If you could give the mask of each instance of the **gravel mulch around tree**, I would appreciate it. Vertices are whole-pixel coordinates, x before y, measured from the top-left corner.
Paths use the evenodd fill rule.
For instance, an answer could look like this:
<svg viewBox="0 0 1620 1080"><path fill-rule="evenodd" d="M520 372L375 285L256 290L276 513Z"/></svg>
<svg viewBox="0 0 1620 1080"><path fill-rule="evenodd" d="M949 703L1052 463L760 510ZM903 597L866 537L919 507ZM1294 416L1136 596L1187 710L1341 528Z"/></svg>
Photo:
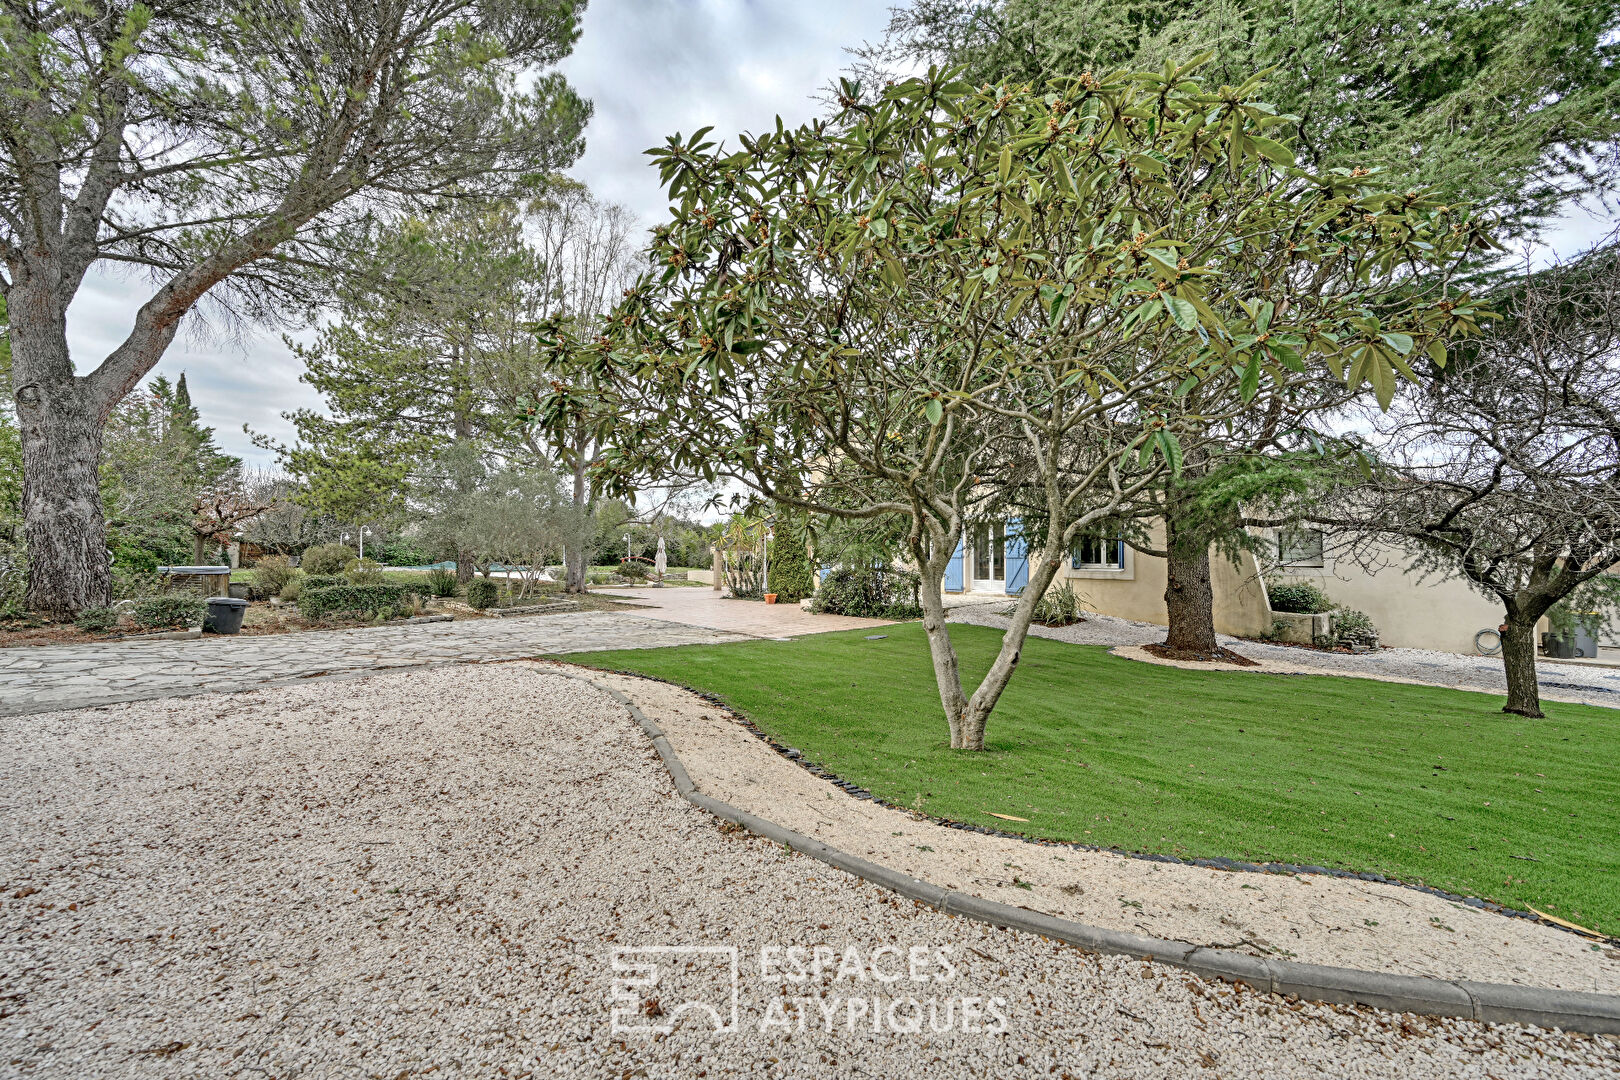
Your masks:
<svg viewBox="0 0 1620 1080"><path fill-rule="evenodd" d="M1404 1077L1609 1076L1620 1063L1620 1041L1281 1001L1141 961L1087 956L1069 947L940 915L748 836L727 831L680 799L638 727L599 691L525 663L410 669L372 677L0 719L0 1074L50 1077L995 1076L999 1077L1220 1075ZM654 957L666 975L657 987L622 986L621 1021L639 1027L675 1026L671 1035L612 1031L613 950L641 946L703 946L738 949L737 1030L716 1035L705 1015L676 1011L690 997L727 1012L730 974L714 953ZM800 982L761 978L763 949L822 946L826 967Z"/></svg>

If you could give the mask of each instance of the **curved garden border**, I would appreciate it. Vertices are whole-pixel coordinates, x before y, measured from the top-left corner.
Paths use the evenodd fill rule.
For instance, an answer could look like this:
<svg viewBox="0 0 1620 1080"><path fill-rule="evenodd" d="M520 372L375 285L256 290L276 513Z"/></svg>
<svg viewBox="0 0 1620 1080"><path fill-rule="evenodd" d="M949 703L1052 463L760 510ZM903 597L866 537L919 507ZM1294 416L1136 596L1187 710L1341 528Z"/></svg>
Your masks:
<svg viewBox="0 0 1620 1080"><path fill-rule="evenodd" d="M1034 933L1088 950L1168 963L1204 977L1245 984L1262 991L1320 1002L1365 1005L1393 1011L1456 1017L1494 1023L1517 1023L1589 1033L1620 1034L1620 996L1460 980L1442 980L1255 957L1228 949L1204 947L1094 927L937 886L840 850L698 792L662 730L625 695L557 662L558 674L587 683L622 705L649 737L683 798L698 808L850 874L940 910L1011 929ZM1204 861L1198 865L1223 866L1220 862Z"/></svg>
<svg viewBox="0 0 1620 1080"><path fill-rule="evenodd" d="M1408 889L1473 908L1531 922L1587 940L1620 944L1620 939L1576 928L1528 911L1371 872L1344 870L1316 865L1275 862L1257 863L1223 857L1185 859L1167 854L1140 852L1076 841L1048 839L928 814L912 807L892 803L808 759L798 749L783 744L717 696L705 691L633 671L603 669L606 673L663 683L694 695L728 714L734 721L782 757L855 797L942 827L1016 841L1037 846L1109 854L1135 860L1200 867L1231 872L1297 875L1304 874L1356 880Z"/></svg>

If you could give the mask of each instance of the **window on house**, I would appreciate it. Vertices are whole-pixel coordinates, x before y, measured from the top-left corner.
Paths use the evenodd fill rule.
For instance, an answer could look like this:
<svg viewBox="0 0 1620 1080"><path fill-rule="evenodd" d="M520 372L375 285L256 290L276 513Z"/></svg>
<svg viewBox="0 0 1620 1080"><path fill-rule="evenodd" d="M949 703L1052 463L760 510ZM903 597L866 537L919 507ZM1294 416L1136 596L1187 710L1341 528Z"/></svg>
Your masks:
<svg viewBox="0 0 1620 1080"><path fill-rule="evenodd" d="M1124 559L1124 542L1121 538L1090 535L1079 538L1071 552L1072 569L1111 570L1122 570Z"/></svg>
<svg viewBox="0 0 1620 1080"><path fill-rule="evenodd" d="M1324 534L1321 529L1305 528L1285 529L1278 532L1278 546L1279 562L1284 566L1324 567Z"/></svg>

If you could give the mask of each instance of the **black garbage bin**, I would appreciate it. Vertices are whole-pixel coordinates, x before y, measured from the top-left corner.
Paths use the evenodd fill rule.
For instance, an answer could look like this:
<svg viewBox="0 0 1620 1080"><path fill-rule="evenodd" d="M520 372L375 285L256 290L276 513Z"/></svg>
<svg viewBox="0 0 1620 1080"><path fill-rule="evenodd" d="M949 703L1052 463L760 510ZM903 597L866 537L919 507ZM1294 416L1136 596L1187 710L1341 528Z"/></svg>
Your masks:
<svg viewBox="0 0 1620 1080"><path fill-rule="evenodd" d="M213 633L234 635L240 632L248 603L246 600L228 597L210 597L207 602L207 613L204 624L204 630Z"/></svg>

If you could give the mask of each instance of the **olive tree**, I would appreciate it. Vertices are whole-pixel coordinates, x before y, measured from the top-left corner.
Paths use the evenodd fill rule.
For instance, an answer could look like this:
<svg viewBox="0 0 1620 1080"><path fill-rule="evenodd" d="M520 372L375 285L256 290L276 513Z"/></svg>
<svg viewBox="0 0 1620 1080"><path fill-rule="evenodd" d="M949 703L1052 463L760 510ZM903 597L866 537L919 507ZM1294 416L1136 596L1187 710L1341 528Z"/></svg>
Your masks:
<svg viewBox="0 0 1620 1080"><path fill-rule="evenodd" d="M1578 259L1534 273L1524 272L1494 299L1502 324L1471 342L1439 379L1384 416L1370 417L1370 447L1379 466L1301 511L1300 518L1338 529L1351 542L1392 543L1415 551L1415 571L1458 576L1503 606L1502 656L1507 686L1506 712L1541 717L1534 633L1539 620L1568 596L1609 605L1613 594L1611 570L1620 560L1620 244L1614 237Z"/></svg>
<svg viewBox="0 0 1620 1080"><path fill-rule="evenodd" d="M1034 610L1079 535L1182 466L1185 444L1250 411L1255 400L1327 371L1350 386L1391 392L1411 353L1448 330L1453 313L1421 298L1369 307L1364 290L1475 236L1467 214L1417 193L1387 194L1353 171L1307 174L1269 134L1280 119L1257 99L1258 83L1210 88L1191 75L1198 62L1157 72L1060 79L1045 87L969 85L940 69L871 94L846 81L835 114L804 127L742 136L734 149L706 140L707 129L653 151L674 208L655 234L651 271L575 361L592 385L611 383L637 425L624 456L659 457L783 503L844 519L905 518L908 556L921 574L923 619L953 748L982 749L988 717L1017 665ZM994 513L1019 514L1029 575L990 673L968 693L945 620L941 583L968 523ZM536 405L539 419L574 415L571 386L562 381ZM624 424L611 408L600 422Z"/></svg>
<svg viewBox="0 0 1620 1080"><path fill-rule="evenodd" d="M0 9L0 236L0 290L9 304L13 391L23 451L30 606L59 616L108 602L109 570L95 476L103 426L114 407L161 358L188 313L208 294L241 317L272 316L311 298L310 285L360 243L367 224L437 195L503 194L574 159L588 108L550 68L571 49L583 0L396 0L387 3L232 0L205 7L183 0L6 1ZM86 373L78 375L66 334L68 309L92 269L111 265L142 270L155 286L124 337Z"/></svg>

